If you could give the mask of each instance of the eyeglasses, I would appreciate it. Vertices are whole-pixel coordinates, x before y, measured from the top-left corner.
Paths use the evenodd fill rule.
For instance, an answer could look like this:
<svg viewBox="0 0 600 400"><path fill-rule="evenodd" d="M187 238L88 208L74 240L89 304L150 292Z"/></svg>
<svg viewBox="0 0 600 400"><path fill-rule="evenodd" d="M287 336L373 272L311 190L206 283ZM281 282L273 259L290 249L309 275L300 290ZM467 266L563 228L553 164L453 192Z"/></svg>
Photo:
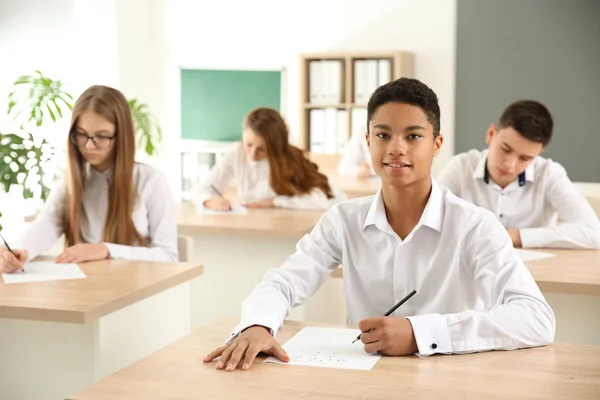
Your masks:
<svg viewBox="0 0 600 400"><path fill-rule="evenodd" d="M116 133L111 137L99 135L95 136L89 136L86 134L75 132L71 132L70 138L71 142L77 146L82 147L86 147L88 140L92 140L95 147L99 149L103 149L107 148L110 144L112 140L114 140L117 135Z"/></svg>

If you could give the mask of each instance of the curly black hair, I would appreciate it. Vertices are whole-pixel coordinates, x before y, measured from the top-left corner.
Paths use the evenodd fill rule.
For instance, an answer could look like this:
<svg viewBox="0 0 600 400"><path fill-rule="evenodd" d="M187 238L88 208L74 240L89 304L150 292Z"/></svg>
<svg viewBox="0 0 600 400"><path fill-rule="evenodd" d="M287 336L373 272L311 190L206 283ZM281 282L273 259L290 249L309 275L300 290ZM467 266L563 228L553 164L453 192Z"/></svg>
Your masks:
<svg viewBox="0 0 600 400"><path fill-rule="evenodd" d="M440 132L440 110L437 96L433 90L417 79L403 77L385 84L376 89L370 97L367 107L367 131L370 122L374 114L380 106L392 102L404 103L420 107L426 115L428 122L432 124L433 130L434 138L438 136Z"/></svg>

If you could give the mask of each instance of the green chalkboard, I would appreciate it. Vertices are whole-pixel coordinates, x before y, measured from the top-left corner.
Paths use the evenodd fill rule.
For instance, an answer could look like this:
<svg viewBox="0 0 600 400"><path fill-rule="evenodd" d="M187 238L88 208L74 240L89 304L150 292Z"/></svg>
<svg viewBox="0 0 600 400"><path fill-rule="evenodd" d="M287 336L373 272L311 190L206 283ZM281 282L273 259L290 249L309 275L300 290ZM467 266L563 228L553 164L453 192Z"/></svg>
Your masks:
<svg viewBox="0 0 600 400"><path fill-rule="evenodd" d="M270 107L280 111L281 97L281 71L271 71L213 70L181 69L181 134L183 139L192 139L216 141L235 141L241 139L241 125L244 117L253 109L257 107Z"/></svg>

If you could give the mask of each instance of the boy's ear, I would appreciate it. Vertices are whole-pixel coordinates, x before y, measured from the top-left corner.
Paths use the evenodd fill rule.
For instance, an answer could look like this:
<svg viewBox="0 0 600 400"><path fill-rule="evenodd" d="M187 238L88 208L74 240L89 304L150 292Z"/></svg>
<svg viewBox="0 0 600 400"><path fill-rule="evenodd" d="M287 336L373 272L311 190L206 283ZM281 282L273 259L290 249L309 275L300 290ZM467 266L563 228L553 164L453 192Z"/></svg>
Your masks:
<svg viewBox="0 0 600 400"><path fill-rule="evenodd" d="M497 131L495 124L491 123L489 126L486 133L486 144L488 145L490 144L492 139L496 133Z"/></svg>
<svg viewBox="0 0 600 400"><path fill-rule="evenodd" d="M436 138L435 136L434 143L434 157L437 157L441 149L443 143L444 137L440 132Z"/></svg>
<svg viewBox="0 0 600 400"><path fill-rule="evenodd" d="M370 135L368 131L365 134L365 139L367 143L368 148L370 149Z"/></svg>

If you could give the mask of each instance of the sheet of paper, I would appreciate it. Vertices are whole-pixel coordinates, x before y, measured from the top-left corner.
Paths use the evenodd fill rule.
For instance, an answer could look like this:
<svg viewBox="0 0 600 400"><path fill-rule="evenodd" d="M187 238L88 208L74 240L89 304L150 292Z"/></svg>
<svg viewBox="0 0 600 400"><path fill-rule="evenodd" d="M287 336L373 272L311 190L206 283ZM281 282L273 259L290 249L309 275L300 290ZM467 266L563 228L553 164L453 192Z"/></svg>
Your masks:
<svg viewBox="0 0 600 400"><path fill-rule="evenodd" d="M515 249L517 253L517 254L521 260L525 262L527 261L531 261L541 259L550 258L555 256L555 254L550 253L540 252L528 250L519 249Z"/></svg>
<svg viewBox="0 0 600 400"><path fill-rule="evenodd" d="M18 283L37 282L62 280L81 279L86 277L85 273L81 270L79 266L75 264L61 264L50 262L32 262L24 264L24 272L17 272L9 274L5 273L2 274L2 278L6 284Z"/></svg>
<svg viewBox="0 0 600 400"><path fill-rule="evenodd" d="M196 207L197 213L201 215L233 215L248 214L248 209L240 205L232 205L231 210L227 211L218 211L209 209L202 206Z"/></svg>
<svg viewBox="0 0 600 400"><path fill-rule="evenodd" d="M305 327L282 346L290 357L290 361L286 364L345 369L370 370L382 356L365 353L363 344L359 341L353 344L351 343L361 332L357 329L312 327ZM267 358L264 362L283 363L273 356Z"/></svg>

